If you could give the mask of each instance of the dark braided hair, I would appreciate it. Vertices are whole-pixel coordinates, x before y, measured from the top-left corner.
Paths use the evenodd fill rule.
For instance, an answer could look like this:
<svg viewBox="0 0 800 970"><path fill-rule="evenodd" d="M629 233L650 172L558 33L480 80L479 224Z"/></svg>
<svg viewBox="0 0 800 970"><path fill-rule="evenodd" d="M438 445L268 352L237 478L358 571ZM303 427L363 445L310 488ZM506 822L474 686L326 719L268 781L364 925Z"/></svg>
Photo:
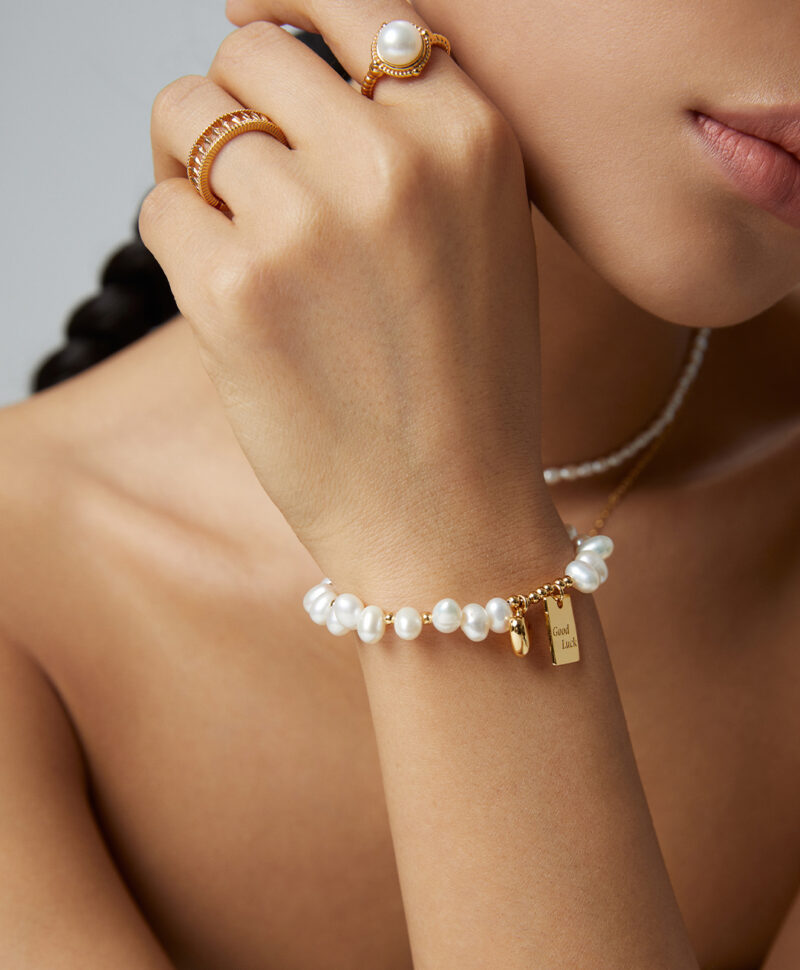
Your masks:
<svg viewBox="0 0 800 970"><path fill-rule="evenodd" d="M48 388L87 369L143 336L179 313L166 276L156 260L144 245L139 234L137 211L133 240L113 252L104 265L100 277L101 291L77 306L67 321L64 345L43 360L32 375L30 386L32 393ZM319 34L300 30L295 36L326 60L346 81L349 76Z"/></svg>

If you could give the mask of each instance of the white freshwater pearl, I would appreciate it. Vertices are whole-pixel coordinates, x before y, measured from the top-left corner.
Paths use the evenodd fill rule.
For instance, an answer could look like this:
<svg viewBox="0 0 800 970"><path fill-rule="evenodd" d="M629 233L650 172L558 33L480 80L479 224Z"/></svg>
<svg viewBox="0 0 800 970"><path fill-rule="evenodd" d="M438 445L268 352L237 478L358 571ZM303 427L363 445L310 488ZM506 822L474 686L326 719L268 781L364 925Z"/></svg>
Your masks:
<svg viewBox="0 0 800 970"><path fill-rule="evenodd" d="M597 534L599 535L582 537L578 540L577 547L579 553L586 551L596 552L601 558L606 559L612 554L614 547L613 541L609 536Z"/></svg>
<svg viewBox="0 0 800 970"><path fill-rule="evenodd" d="M366 643L374 643L379 641L382 637L386 627L383 610L379 607L375 605L368 605L363 609L359 615L357 623L357 632L360 639Z"/></svg>
<svg viewBox="0 0 800 970"><path fill-rule="evenodd" d="M565 574L573 579L575 585L578 590L585 593L592 593L600 586L600 580L598 574L588 563L578 560L574 560L565 566Z"/></svg>
<svg viewBox="0 0 800 970"><path fill-rule="evenodd" d="M423 624L421 614L413 607L407 606L399 608L395 613L393 622L396 635L403 640L411 640L417 638L421 632Z"/></svg>
<svg viewBox="0 0 800 970"><path fill-rule="evenodd" d="M489 617L485 608L481 605L477 603L469 603L462 608L462 612L461 629L471 641L482 641L488 636L490 625Z"/></svg>
<svg viewBox="0 0 800 970"><path fill-rule="evenodd" d="M461 609L458 603L452 598L444 598L437 602L432 611L431 616L433 626L439 631L445 633L450 633L459 629L461 622Z"/></svg>
<svg viewBox="0 0 800 970"><path fill-rule="evenodd" d="M507 632L509 627L509 621L512 615L512 611L510 606L506 600L500 597L494 597L488 601L485 608L489 619L491 631L498 633Z"/></svg>
<svg viewBox="0 0 800 970"><path fill-rule="evenodd" d="M543 475L545 483L550 485L555 484L561 480L560 471L558 468L548 468L544 470Z"/></svg>
<svg viewBox="0 0 800 970"><path fill-rule="evenodd" d="M334 601L332 609L339 624L349 630L356 630L358 619L360 613L363 609L364 605L360 599L353 594L348 593L344 593L337 596Z"/></svg>
<svg viewBox="0 0 800 970"><path fill-rule="evenodd" d="M379 57L390 65L397 67L406 67L418 59L423 49L423 39L420 33L413 24L405 20L393 20L380 29L377 38L377 52Z"/></svg>
<svg viewBox="0 0 800 970"><path fill-rule="evenodd" d="M565 523L565 528L567 532L568 538L572 541L576 540L577 534L577 530L575 526L571 524Z"/></svg>
<svg viewBox="0 0 800 970"><path fill-rule="evenodd" d="M329 591L318 596L313 600L309 611L309 615L313 622L319 625L325 625L327 621L327 617L333 602L336 597L335 591L329 589Z"/></svg>
<svg viewBox="0 0 800 970"><path fill-rule="evenodd" d="M332 608L327 612L326 625L328 630L333 634L338 636L342 636L352 631L348 628L342 625L338 620L334 609Z"/></svg>
<svg viewBox="0 0 800 970"><path fill-rule="evenodd" d="M577 561L585 562L593 568L597 572L601 584L607 580L608 576L608 568L604 560L595 551L580 549L576 558Z"/></svg>
<svg viewBox="0 0 800 970"><path fill-rule="evenodd" d="M331 589L329 582L323 581L310 588L303 597L303 606L307 613L308 612L313 601L320 595L329 592Z"/></svg>

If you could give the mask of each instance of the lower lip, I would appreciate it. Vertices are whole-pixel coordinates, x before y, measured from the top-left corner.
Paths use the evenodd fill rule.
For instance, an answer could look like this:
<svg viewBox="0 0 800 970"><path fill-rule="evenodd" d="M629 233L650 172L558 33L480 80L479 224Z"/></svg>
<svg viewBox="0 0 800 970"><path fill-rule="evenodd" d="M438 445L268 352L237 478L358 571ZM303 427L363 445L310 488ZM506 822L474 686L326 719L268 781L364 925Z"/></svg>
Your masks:
<svg viewBox="0 0 800 970"><path fill-rule="evenodd" d="M800 161L777 145L751 135L743 133L699 112L694 112L696 127L705 145L720 168L739 189L742 195L751 202L770 212L793 227L800 228Z"/></svg>

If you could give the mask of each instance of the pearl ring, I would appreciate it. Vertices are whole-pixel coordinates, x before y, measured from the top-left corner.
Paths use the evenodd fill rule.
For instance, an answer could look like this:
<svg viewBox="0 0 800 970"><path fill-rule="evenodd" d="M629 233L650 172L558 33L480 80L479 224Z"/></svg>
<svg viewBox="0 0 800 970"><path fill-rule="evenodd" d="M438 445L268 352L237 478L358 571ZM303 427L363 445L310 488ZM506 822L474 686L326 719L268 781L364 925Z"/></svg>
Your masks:
<svg viewBox="0 0 800 970"><path fill-rule="evenodd" d="M385 75L401 78L419 77L429 60L434 46L442 47L449 56L451 52L450 43L443 35L431 32L407 20L394 20L385 23L378 29L372 42L371 53L372 59L369 69L362 82L361 93L372 100L374 87L378 79Z"/></svg>

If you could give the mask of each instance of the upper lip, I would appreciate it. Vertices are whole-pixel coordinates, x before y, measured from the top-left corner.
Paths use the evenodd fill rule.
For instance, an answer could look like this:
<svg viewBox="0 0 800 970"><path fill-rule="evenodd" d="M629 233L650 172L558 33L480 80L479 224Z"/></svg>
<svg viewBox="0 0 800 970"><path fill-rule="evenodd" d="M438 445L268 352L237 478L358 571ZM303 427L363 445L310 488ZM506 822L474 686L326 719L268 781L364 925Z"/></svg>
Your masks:
<svg viewBox="0 0 800 970"><path fill-rule="evenodd" d="M800 161L800 105L788 106L777 105L753 109L743 109L696 111L729 127L744 133L773 143L794 156Z"/></svg>

